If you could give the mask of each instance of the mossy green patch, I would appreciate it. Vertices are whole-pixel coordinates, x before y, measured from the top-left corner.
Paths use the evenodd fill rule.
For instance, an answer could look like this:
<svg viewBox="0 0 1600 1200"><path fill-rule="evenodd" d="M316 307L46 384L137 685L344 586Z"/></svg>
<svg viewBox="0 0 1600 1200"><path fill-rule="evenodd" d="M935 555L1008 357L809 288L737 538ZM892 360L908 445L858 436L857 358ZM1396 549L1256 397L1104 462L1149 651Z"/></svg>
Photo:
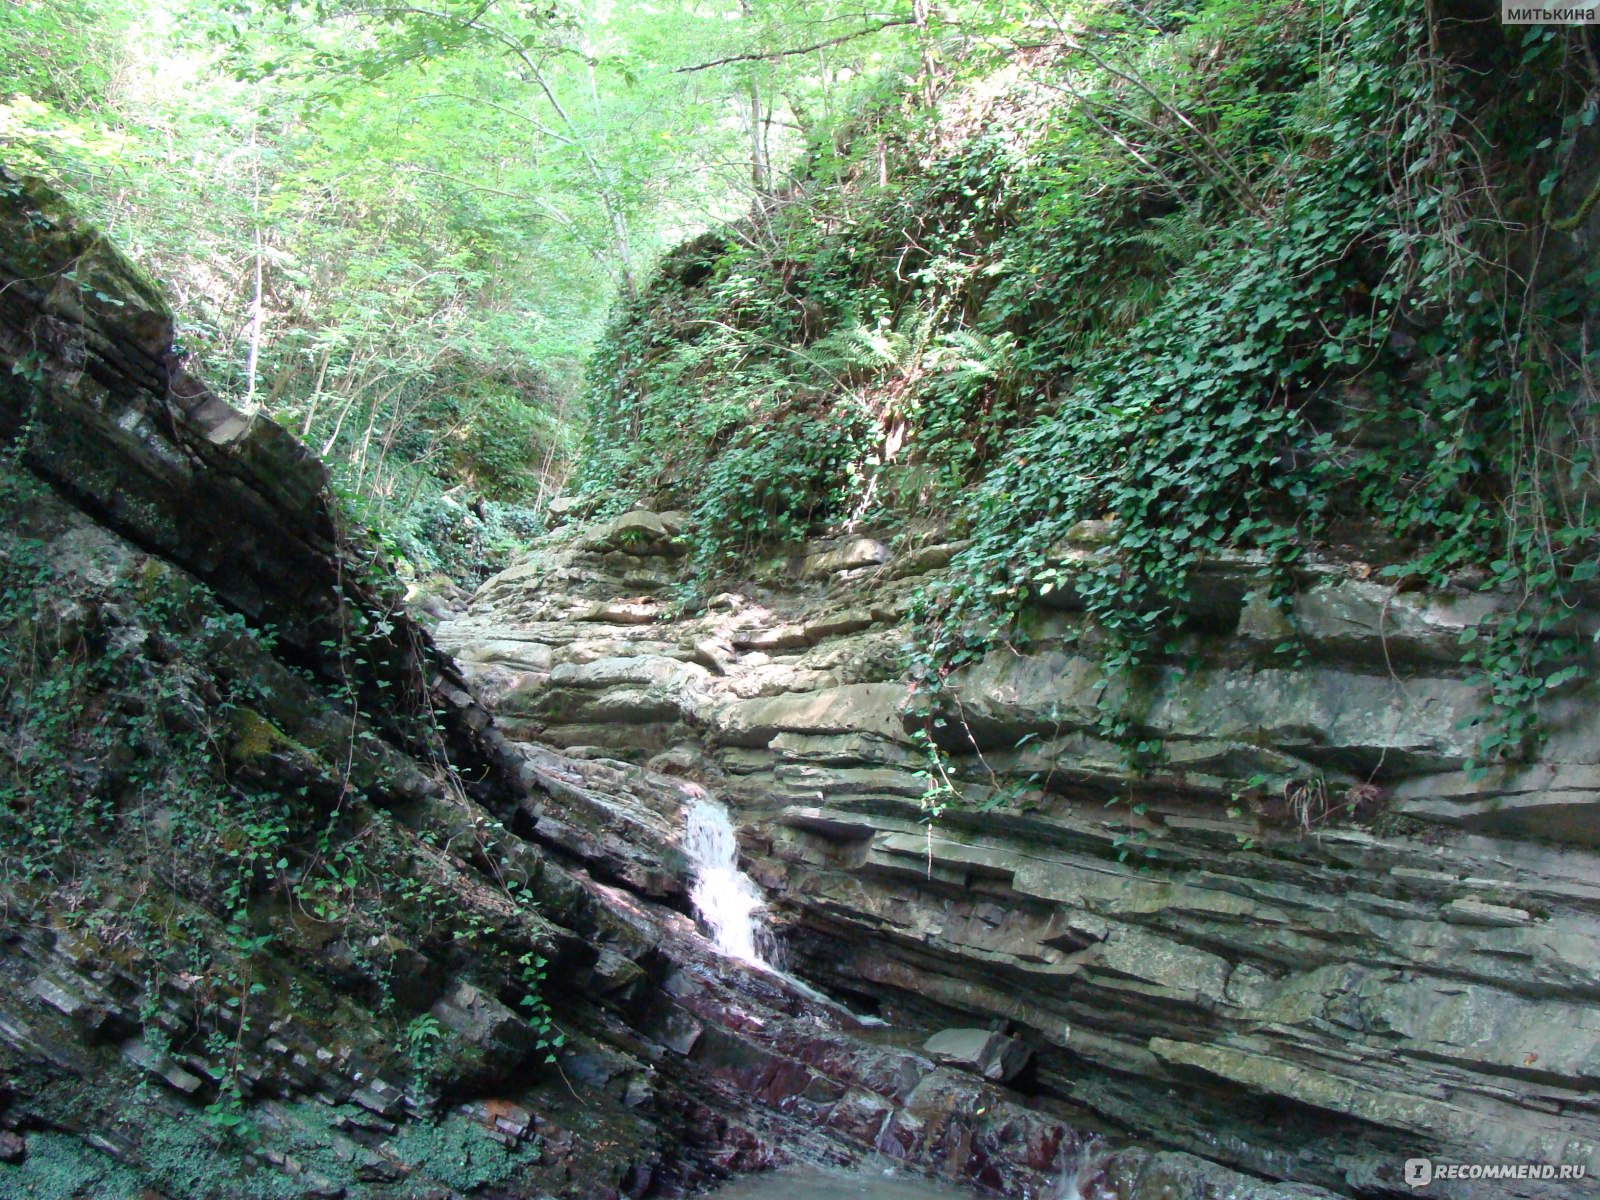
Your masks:
<svg viewBox="0 0 1600 1200"><path fill-rule="evenodd" d="M77 1138L57 1133L34 1133L27 1138L28 1155L21 1165L12 1167L0 1166L0 1193L18 1200L127 1200L150 1182L138 1172L87 1146Z"/></svg>
<svg viewBox="0 0 1600 1200"><path fill-rule="evenodd" d="M231 716L233 737L230 747L230 759L239 764L250 764L275 754L291 759L300 770L314 776L323 773L327 768L325 761L312 750L284 733L276 724L252 708L242 706L235 709Z"/></svg>
<svg viewBox="0 0 1600 1200"><path fill-rule="evenodd" d="M489 1137L485 1131L463 1118L451 1114L434 1125L410 1124L389 1144L394 1153L418 1172L461 1191L508 1182L521 1168L538 1163L541 1151L538 1142L525 1142L513 1149L508 1149Z"/></svg>

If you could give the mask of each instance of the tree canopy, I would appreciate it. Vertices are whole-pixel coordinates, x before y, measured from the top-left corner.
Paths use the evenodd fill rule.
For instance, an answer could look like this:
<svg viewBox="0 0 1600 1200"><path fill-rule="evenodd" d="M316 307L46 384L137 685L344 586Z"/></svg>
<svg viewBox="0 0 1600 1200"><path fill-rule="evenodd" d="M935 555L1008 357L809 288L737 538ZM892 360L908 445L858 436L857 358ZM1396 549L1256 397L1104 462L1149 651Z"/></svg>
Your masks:
<svg viewBox="0 0 1600 1200"><path fill-rule="evenodd" d="M488 562L486 543L528 532L532 507L561 480L575 444L573 402L584 362L616 294L631 298L663 249L792 185L803 147L841 119L881 74L914 59L930 18L919 0L876 6L779 0L529 3L519 0L422 0L414 4L272 0L19 0L0 29L0 152L14 168L45 175L169 286L184 346L232 403L292 427L324 455L371 521L396 533L415 566L459 569Z"/></svg>

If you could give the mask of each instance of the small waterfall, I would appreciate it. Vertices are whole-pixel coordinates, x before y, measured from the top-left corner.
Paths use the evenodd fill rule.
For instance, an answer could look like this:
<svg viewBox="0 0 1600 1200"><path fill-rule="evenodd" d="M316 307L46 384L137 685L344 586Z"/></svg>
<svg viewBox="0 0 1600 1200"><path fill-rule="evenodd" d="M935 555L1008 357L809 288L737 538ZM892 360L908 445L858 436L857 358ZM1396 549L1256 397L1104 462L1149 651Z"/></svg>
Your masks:
<svg viewBox="0 0 1600 1200"><path fill-rule="evenodd" d="M701 792L689 808L682 848L694 867L690 898L696 913L709 930L714 944L720 952L783 979L786 986L858 1026L885 1024L877 1017L859 1016L818 989L784 970L782 946L765 919L766 899L755 883L738 868L738 846L729 813L720 803Z"/></svg>
<svg viewBox="0 0 1600 1200"><path fill-rule="evenodd" d="M1096 1165L1104 1149L1104 1145L1097 1137L1091 1137L1087 1142L1069 1149L1064 1155L1054 1200L1083 1200L1083 1186L1094 1174Z"/></svg>
<svg viewBox="0 0 1600 1200"><path fill-rule="evenodd" d="M689 810L683 848L695 868L690 898L695 910L710 931L713 942L722 953L758 966L769 967L777 944L764 919L765 899L756 884L738 868L738 847L730 817L723 806L709 797L698 798Z"/></svg>

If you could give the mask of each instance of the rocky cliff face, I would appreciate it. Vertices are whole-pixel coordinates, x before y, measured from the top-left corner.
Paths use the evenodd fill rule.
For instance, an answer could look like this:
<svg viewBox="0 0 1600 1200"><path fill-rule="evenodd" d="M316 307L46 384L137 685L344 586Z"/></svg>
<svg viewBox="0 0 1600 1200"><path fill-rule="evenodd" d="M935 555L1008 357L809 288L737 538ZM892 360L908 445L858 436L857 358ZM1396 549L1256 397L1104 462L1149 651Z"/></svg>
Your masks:
<svg viewBox="0 0 1600 1200"><path fill-rule="evenodd" d="M1204 575L1183 652L1133 683L1103 679L1096 640L1067 588L1058 607L1033 613L1027 650L1000 650L958 674L933 728L949 749L952 779L930 778L901 665L911 596L947 564L953 547L939 537L843 537L812 546L692 612L678 607L685 515L636 511L615 520L568 526L494 580L438 632L512 736L549 742L580 758L620 756L715 790L740 812L748 867L776 898L794 968L837 996L909 1030L978 1025L1014 1034L1033 1054L1014 1085L1032 1106L1249 1171L1354 1195L1413 1194L1400 1177L1406 1158L1585 1166L1586 1180L1437 1181L1427 1194L1482 1197L1594 1195L1600 1162L1600 722L1592 693L1570 695L1547 714L1550 737L1537 763L1477 780L1466 772L1482 697L1458 667L1458 637L1494 600L1479 593L1396 591L1353 560L1308 565L1290 615L1253 593L1254 563L1218 560ZM1163 754L1139 772L1099 733L1102 691ZM1092 562L1104 531L1089 526L1059 551L1064 567ZM930 788L948 782L966 797L929 814ZM1287 664L1278 651L1292 618L1304 656Z"/></svg>
<svg viewBox="0 0 1600 1200"><path fill-rule="evenodd" d="M125 259L42 189L0 174L0 654L5 684L0 716L0 1195L37 1198L494 1197L680 1195L720 1175L797 1157L849 1163L872 1151L1016 1197L1145 1200L1184 1194L1309 1200L1319 1189L1251 1181L1204 1159L1107 1140L1062 1089L1010 1089L1025 1047L983 1034L953 1034L923 1050L914 1030L867 1035L851 1015L780 976L719 958L688 916L680 815L718 771L678 732L710 679L743 677L756 652L726 639L638 655L654 606L591 575L550 575L549 585L620 596L599 625L556 621L542 640L515 620L475 651L479 667L583 696L564 728L615 747L611 755L559 753L504 736L450 661L403 612L371 550L342 531L321 468L278 428L236 414L180 368L160 296ZM806 636L747 611L733 624L777 650L730 733L723 761L755 784L779 730L890 755L858 778L900 778L887 658L850 686L796 685L785 661ZM850 878L849 857L878 835L830 816L827 801L793 818L765 874ZM644 515L612 532L658 584L666 580L667 525ZM872 977L796 938L796 951L860 1004ZM540 604L541 568L500 579L493 594ZM649 744L676 748L653 773L619 760ZM879 655L882 631L858 640L857 664ZM879 618L851 616L818 636L842 636Z"/></svg>
<svg viewBox="0 0 1600 1200"><path fill-rule="evenodd" d="M531 989L522 956L558 963L569 986L601 993L643 975L601 933L607 910L586 911L581 885L507 834L497 818L534 786L453 669L402 611L369 547L341 532L322 467L279 428L238 415L182 370L172 346L172 319L152 284L45 189L0 174L0 491L5 687L0 798L0 1065L0 1192L8 1196L224 1196L440 1194L521 1180L524 1190L611 1195L668 1162L675 1117L651 1118L622 1095L651 1069L570 1024L569 1052L613 1067L582 1108L568 1104L518 1003ZM543 917L532 902L541 892L569 924ZM579 1140L570 1119L611 1135Z"/></svg>

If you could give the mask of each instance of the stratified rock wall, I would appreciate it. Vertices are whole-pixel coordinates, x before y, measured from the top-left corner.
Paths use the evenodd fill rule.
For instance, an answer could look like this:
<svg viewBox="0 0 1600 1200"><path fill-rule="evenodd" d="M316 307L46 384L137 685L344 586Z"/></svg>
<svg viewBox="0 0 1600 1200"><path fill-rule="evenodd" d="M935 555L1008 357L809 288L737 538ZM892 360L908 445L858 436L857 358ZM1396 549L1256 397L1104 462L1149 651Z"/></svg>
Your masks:
<svg viewBox="0 0 1600 1200"><path fill-rule="evenodd" d="M45 187L0 173L0 561L6 570L4 678L0 968L0 1195L161 1196L191 1200L287 1195L368 1197L522 1179L525 1191L602 1197L699 1170L677 1132L698 1103L672 1088L623 1096L650 1063L614 1046L595 1003L562 1012L570 1062L607 1064L579 1110L609 1136L575 1148L562 1098L571 1091L542 1061L520 1001L519 955L546 957L556 974L545 990L598 999L642 981L657 938L617 935L604 904L582 902L584 885L497 822L538 787L449 662L405 613L370 547L342 534L323 466L278 426L238 414L183 371L172 345L172 318L152 283ZM308 899L334 853L347 875L338 905ZM230 846L232 886L195 847ZM436 897L429 912L381 894L385 886ZM40 763L40 733L58 732L59 761ZM565 925L536 913L526 898L543 898ZM457 944L440 914L474 935ZM247 854L253 836L275 849ZM73 828L50 824L77 810Z"/></svg>
<svg viewBox="0 0 1600 1200"><path fill-rule="evenodd" d="M869 1040L851 1015L783 977L719 957L688 916L680 820L703 789L675 775L509 741L426 634L401 611L371 550L342 534L321 466L277 427L235 413L182 371L171 344L171 319L152 285L46 190L0 175L0 631L28 644L5 646L0 745L0 1196L170 1200L491 1196L591 1200L682 1195L721 1176L802 1158L850 1164L872 1153L1025 1200L1151 1200L1216 1193L1252 1200L1316 1200L1321 1190L1254 1181L1187 1154L1160 1153L1103 1138L1079 1107L1031 1103L1001 1083L1025 1067L1026 1047L1001 1039L948 1038L927 1054L910 1032ZM625 587L592 614L623 631L580 660L509 631L492 657L591 698L597 734L638 713L665 730L681 724L706 685L742 655L736 639L649 658L633 652L655 609ZM773 730L864 721L885 748L901 736L883 684L818 691L787 711L788 679L778 658L726 727L759 762ZM650 515L623 522L630 547L670 553L676 520ZM742 627L777 651L811 635L767 626L753 612Z"/></svg>
<svg viewBox="0 0 1600 1200"><path fill-rule="evenodd" d="M1027 649L1002 648L956 676L935 726L964 796L927 822L928 763L914 743L903 665L912 595L945 568L955 548L935 535L835 538L686 614L676 605L686 516L638 512L560 531L480 590L467 611L438 631L512 735L628 756L711 787L741 810L749 868L780 903L792 963L802 975L902 1026L1003 1026L1028 1044L1034 1059L1016 1085L1043 1102L1068 1104L1123 1130L1258 1173L1355 1194L1409 1194L1400 1174L1405 1159L1585 1165L1587 1181L1439 1182L1431 1193L1487 1197L1594 1195L1600 1151L1600 710L1592 687L1546 707L1547 742L1536 764L1469 777L1481 694L1458 664L1458 637L1496 602L1479 592L1398 592L1361 563L1326 561L1305 567L1291 615L1265 601L1252 560L1215 561L1193 588L1191 631L1179 653L1133 680L1103 678L1096 632L1065 588L1056 607L1029 614ZM1108 704L1163 749L1154 765L1136 773L1098 731ZM1094 561L1106 531L1090 526L1060 552L1063 566Z"/></svg>

